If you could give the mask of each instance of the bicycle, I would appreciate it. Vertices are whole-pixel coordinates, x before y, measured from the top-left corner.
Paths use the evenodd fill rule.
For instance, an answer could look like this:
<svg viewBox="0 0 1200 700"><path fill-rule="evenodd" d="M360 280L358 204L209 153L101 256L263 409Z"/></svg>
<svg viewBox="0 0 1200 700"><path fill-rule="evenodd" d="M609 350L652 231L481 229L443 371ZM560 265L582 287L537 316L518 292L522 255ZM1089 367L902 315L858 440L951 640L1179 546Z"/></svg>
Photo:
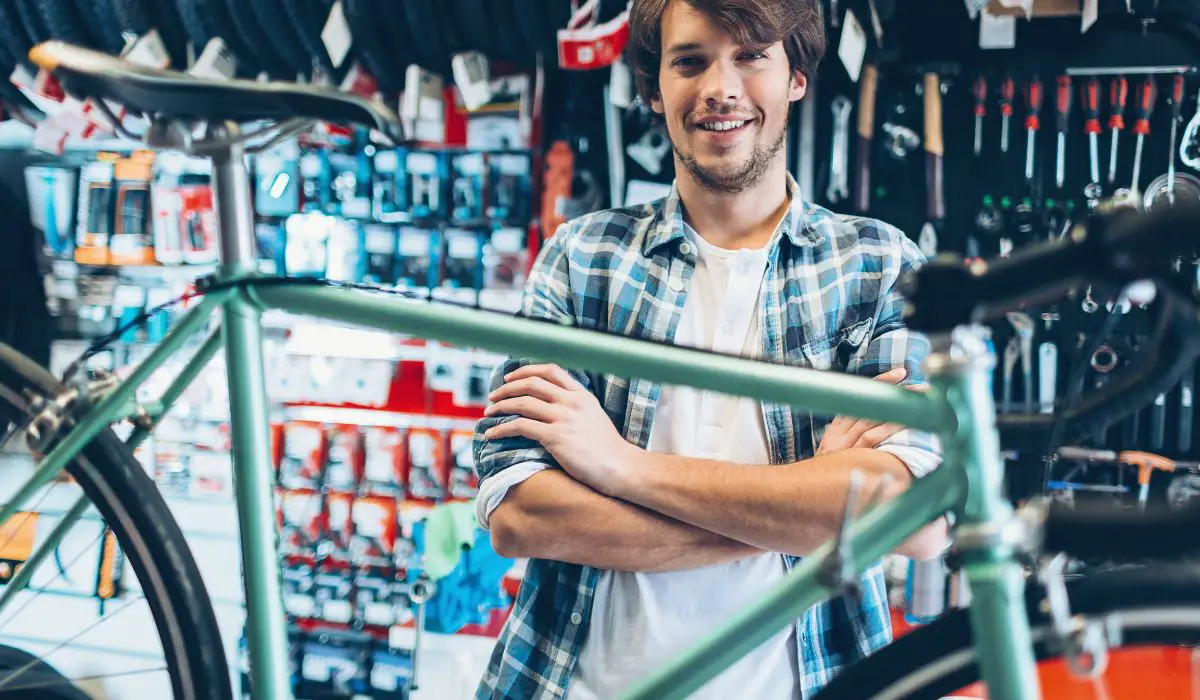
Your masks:
<svg viewBox="0 0 1200 700"><path fill-rule="evenodd" d="M798 406L822 415L840 414L896 423L940 435L947 459L896 499L855 512L861 495L852 489L840 533L803 562L774 592L628 694L637 700L684 697L816 603L833 595L850 595L853 578L936 517L950 512L974 601L875 654L833 679L821 698L936 697L982 678L994 700L1039 698L1036 659L1060 655L1094 671L1107 648L1124 640L1171 643L1200 633L1200 574L1188 567L1111 572L1067 587L1062 556L1177 557L1195 548L1170 534L1200 521L1200 511L1068 511L1037 499L1017 510L1003 494L1000 434L1035 445L1064 425L1073 438L1147 403L1200 355L1200 319L1193 293L1170 270L1170 260L1191 247L1200 212L1186 205L1144 216L1107 211L1077 224L1067 236L998 262L965 267L956 260L932 260L906 282L909 326L932 339L928 392L913 392L864 378L705 352L485 311L450 307L346 285L256 275L250 185L244 158L320 121L369 127L383 142L402 143L404 129L386 106L332 90L290 84L216 81L136 65L56 41L34 47L30 59L56 77L67 93L107 111L111 102L149 119L147 134L131 134L113 120L126 139L212 158L221 257L217 274L201 281L199 299L127 379L89 397L88 386L65 388L45 372L0 346L0 415L15 423L22 418L46 452L32 476L0 510L4 522L66 466L113 524L139 573L187 587L186 599L160 586L152 603L178 698L230 698L227 663L202 648L218 637L210 605L178 531L148 479L135 475L128 446L144 438L206 363L223 347L228 365L236 496L241 527L251 685L256 699L289 697L289 664L268 463L271 459L261 346L260 314L272 309L625 376L634 376ZM1140 372L1116 381L1061 416L995 416L990 377L993 360L977 324L1027 299L1062 293L1083 280L1147 278L1159 280L1164 308L1157 350ZM155 414L130 408L136 389L220 309L223 321L167 389ZM108 426L127 418L137 427L122 446ZM1037 562L1041 583L1027 589L1026 568Z"/></svg>

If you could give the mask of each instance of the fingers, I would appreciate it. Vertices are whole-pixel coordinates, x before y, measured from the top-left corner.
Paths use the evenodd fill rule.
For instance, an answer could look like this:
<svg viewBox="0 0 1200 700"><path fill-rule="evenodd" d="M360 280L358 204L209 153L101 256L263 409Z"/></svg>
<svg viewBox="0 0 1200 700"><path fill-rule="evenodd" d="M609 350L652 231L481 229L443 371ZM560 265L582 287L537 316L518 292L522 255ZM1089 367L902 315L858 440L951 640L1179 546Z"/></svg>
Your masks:
<svg viewBox="0 0 1200 700"><path fill-rule="evenodd" d="M551 364L541 364L539 365L526 365L506 375L504 380L508 382L533 377L539 377L568 391L582 390L583 386L566 371L557 365Z"/></svg>
<svg viewBox="0 0 1200 700"><path fill-rule="evenodd" d="M528 396L515 396L495 403L487 407L484 412L485 416L518 415L544 423L551 423L555 417L555 409L552 403Z"/></svg>
<svg viewBox="0 0 1200 700"><path fill-rule="evenodd" d="M875 448L891 437L904 430L904 426L893 423L884 423L872 428L868 430L861 436L856 444L856 447Z"/></svg>
<svg viewBox="0 0 1200 700"><path fill-rule="evenodd" d="M874 377L874 379L895 384L903 380L906 375L907 377L907 371L905 367L901 365L885 372Z"/></svg>
<svg viewBox="0 0 1200 700"><path fill-rule="evenodd" d="M484 433L484 438L490 440L515 437L523 437L542 443L545 436L546 425L527 418L518 418L495 426Z"/></svg>
<svg viewBox="0 0 1200 700"><path fill-rule="evenodd" d="M540 376L532 376L505 382L488 396L489 401L496 402L520 396L529 396L543 401L550 402L560 399L565 390L560 386Z"/></svg>

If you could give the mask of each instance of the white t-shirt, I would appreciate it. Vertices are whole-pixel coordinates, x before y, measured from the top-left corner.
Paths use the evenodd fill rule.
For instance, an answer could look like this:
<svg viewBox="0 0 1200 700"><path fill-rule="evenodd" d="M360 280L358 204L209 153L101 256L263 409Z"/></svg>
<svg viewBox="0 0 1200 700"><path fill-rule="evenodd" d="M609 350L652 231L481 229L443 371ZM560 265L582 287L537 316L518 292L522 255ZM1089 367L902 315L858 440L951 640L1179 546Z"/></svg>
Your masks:
<svg viewBox="0 0 1200 700"><path fill-rule="evenodd" d="M621 694L768 593L787 573L781 554L767 553L732 562L679 572L649 573L601 571L597 585L588 633L568 688L568 700L606 700ZM758 357L762 347L759 302L769 249L731 251L714 247L685 225L689 239L697 251L697 261L675 338L675 344ZM679 386L663 385L648 445L650 451L769 467L770 460L761 405L757 400ZM711 681L691 697L715 700L740 697L767 700L787 700L800 697L795 629L780 632ZM478 499L479 521L483 526L508 489L546 466L532 463L514 466L484 482Z"/></svg>

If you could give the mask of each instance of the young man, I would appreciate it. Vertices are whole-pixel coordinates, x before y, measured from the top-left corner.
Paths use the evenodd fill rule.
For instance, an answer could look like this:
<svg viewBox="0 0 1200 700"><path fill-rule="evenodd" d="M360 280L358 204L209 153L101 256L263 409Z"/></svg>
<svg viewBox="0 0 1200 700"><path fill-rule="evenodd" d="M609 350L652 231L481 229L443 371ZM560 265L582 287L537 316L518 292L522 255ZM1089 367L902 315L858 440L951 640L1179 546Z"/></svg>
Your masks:
<svg viewBox="0 0 1200 700"><path fill-rule="evenodd" d="M474 455L481 480L478 515L500 554L531 559L518 598L478 691L478 698L605 700L619 695L776 586L795 562L832 537L841 519L852 470L864 475L864 493L882 484L893 496L941 460L931 436L840 417L830 422L788 407L634 379L584 373L511 359L497 371L487 415L478 428ZM822 24L809 0L633 0L628 55L642 97L664 120L674 148L677 178L670 196L649 205L592 214L564 225L545 245L527 285L523 314L621 334L912 384L919 383L927 343L903 328L896 281L919 261L919 251L898 230L875 220L839 216L805 201L785 169L788 109L801 98L825 47ZM863 575L861 601L838 597L818 606L706 685L697 698L808 698L842 668L891 640L882 569L877 565ZM901 553L923 558L935 556L945 544L945 529L938 523L907 542Z"/></svg>

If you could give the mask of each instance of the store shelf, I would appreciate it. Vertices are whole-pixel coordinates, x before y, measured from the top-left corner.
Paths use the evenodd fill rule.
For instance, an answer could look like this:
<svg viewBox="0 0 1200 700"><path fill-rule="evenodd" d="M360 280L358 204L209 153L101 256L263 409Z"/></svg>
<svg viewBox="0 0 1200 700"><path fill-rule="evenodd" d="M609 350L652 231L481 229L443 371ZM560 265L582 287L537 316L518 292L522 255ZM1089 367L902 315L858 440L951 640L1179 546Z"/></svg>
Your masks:
<svg viewBox="0 0 1200 700"><path fill-rule="evenodd" d="M474 430L476 420L449 418L378 410L324 406L290 406L283 411L287 420L379 427L414 428L427 428L441 430Z"/></svg>

